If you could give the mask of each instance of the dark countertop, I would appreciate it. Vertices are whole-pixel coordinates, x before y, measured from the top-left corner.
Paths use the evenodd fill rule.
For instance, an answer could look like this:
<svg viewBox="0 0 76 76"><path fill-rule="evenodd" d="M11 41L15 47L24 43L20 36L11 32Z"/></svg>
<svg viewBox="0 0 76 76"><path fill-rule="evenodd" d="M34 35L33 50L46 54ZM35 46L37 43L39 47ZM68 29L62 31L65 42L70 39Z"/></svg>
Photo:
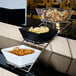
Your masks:
<svg viewBox="0 0 76 76"><path fill-rule="evenodd" d="M30 72L29 73L25 73L27 72L20 70L22 69L19 69L7 64L6 61L6 60L1 52L0 53L0 67L1 67L16 74L20 76L69 76L67 75L62 73L55 70L56 69L44 67L44 65L38 61L34 64Z"/></svg>

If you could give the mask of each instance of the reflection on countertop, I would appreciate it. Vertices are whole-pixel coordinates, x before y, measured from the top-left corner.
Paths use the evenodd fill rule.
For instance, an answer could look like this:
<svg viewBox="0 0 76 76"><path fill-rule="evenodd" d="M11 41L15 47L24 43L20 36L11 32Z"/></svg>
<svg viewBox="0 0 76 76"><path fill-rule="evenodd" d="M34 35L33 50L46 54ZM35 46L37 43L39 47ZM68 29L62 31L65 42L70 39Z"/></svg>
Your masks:
<svg viewBox="0 0 76 76"><path fill-rule="evenodd" d="M60 35L58 36L61 36L69 38L76 40L76 21L75 21L73 22L72 22L69 26L64 29L66 30L64 30L58 34ZM63 28L61 27L68 25L66 24L60 24L62 25L59 27Z"/></svg>

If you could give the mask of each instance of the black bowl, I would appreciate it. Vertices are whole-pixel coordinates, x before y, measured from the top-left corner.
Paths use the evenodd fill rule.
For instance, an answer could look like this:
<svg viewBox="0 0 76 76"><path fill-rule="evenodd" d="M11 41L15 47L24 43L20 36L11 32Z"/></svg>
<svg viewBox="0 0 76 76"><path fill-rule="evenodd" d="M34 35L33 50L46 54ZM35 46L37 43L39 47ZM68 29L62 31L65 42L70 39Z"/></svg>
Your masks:
<svg viewBox="0 0 76 76"><path fill-rule="evenodd" d="M53 38L56 34L57 33L57 29L51 29L53 28L50 29L49 27L50 31L45 33L40 33L40 34L28 31L28 29L31 27L26 27L24 28L19 28L20 31L24 39L24 40L29 41L35 43L39 44L38 43L40 44L41 43L47 42Z"/></svg>

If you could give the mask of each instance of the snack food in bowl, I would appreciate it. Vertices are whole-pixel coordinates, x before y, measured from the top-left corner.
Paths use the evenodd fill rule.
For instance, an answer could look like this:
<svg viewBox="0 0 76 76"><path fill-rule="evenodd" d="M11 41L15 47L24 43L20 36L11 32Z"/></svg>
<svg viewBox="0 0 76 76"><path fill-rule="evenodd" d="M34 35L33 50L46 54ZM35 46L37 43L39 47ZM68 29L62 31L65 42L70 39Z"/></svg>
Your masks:
<svg viewBox="0 0 76 76"><path fill-rule="evenodd" d="M44 26L39 26L41 27L30 27L29 30L31 32L38 33L41 34L39 33L44 33L49 32L50 29L49 28Z"/></svg>
<svg viewBox="0 0 76 76"><path fill-rule="evenodd" d="M7 48L1 49L1 51L6 59L8 63L9 63L17 67L22 68L20 67L25 67L25 66L35 62L39 55L40 55L41 51L37 49L33 48L23 45L17 45L19 46L15 46ZM20 51L22 52L21 49L28 49L33 51L33 52L29 54L29 53L26 55L21 56L11 53L13 50L18 53L19 50ZM20 52L19 53L22 54ZM15 51L15 49L16 49L16 50Z"/></svg>
<svg viewBox="0 0 76 76"><path fill-rule="evenodd" d="M37 8L36 10L38 14L39 18L40 16L41 21L53 23L60 22L64 22L70 19L72 15L73 11L71 10L67 10L60 8Z"/></svg>
<svg viewBox="0 0 76 76"><path fill-rule="evenodd" d="M22 56L34 53L34 50L30 49L22 48L16 47L14 48L10 51L9 52L16 55L21 56Z"/></svg>

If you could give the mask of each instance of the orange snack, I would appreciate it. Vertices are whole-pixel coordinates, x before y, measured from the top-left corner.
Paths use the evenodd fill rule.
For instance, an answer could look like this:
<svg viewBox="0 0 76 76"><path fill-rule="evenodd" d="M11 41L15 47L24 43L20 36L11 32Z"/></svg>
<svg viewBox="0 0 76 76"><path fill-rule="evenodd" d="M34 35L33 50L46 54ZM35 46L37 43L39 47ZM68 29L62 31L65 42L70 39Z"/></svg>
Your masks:
<svg viewBox="0 0 76 76"><path fill-rule="evenodd" d="M34 53L34 50L30 49L24 49L16 47L12 50L10 51L9 52L19 56L22 56Z"/></svg>

